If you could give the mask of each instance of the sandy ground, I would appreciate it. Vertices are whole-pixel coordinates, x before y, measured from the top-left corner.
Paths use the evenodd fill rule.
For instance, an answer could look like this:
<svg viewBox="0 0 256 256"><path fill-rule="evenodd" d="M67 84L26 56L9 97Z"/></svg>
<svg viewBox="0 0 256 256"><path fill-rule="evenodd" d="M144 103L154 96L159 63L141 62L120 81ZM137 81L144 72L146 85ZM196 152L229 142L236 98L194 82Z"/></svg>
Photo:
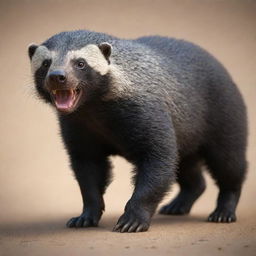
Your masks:
<svg viewBox="0 0 256 256"><path fill-rule="evenodd" d="M255 173L256 139L256 72L256 1L212 1L208 0L202 1L91 1L60 1L7 1L0 0L0 26L1 30L0 49L0 107L1 111L0 134L0 255L145 255L256 255L256 205L255 201L256 191ZM79 190L70 170L67 157L60 139L57 122L53 111L34 97L29 62L27 55L27 45L31 42L41 42L53 34L61 31L83 28L110 33L117 36L128 38L152 34L166 35L189 40L199 44L210 51L225 65L240 88L247 104L249 113L250 132L248 153L249 169L248 176L237 212L239 220L234 224L215 224L205 222L206 217L214 209L217 190L211 179L207 178L208 184L207 190L194 207L190 216L182 217L172 217L155 215L149 232L136 234L118 234L111 231L132 191L132 187L130 183L131 167L126 161L120 158L113 158L115 179L107 191L105 198L106 202L106 211L99 227L79 230L65 228L66 221L71 217L79 214L82 206ZM178 190L176 186L165 201L174 196Z"/></svg>

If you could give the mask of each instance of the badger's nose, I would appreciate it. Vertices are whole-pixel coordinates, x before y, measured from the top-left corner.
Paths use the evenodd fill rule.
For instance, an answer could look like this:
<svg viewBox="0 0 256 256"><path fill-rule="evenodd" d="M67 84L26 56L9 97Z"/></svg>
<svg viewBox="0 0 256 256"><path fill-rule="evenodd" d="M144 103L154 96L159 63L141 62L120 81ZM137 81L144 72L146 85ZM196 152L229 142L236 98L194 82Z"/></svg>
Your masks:
<svg viewBox="0 0 256 256"><path fill-rule="evenodd" d="M66 81L66 76L65 71L61 70L53 70L55 71L51 71L48 75L48 80L53 83L60 84L64 84Z"/></svg>

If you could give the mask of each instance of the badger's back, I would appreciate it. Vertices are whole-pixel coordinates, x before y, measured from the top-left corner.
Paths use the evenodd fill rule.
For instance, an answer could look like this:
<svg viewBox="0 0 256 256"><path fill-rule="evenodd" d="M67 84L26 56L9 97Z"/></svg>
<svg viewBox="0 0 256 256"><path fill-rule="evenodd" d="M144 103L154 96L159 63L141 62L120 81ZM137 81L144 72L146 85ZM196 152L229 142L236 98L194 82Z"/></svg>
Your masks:
<svg viewBox="0 0 256 256"><path fill-rule="evenodd" d="M215 139L214 136L218 134L218 139L220 139L219 133L228 136L229 131L236 129L235 134L246 136L246 109L241 95L237 87L224 67L216 58L200 47L187 41L164 37L154 36L137 38L135 41L151 49L157 57L163 73L162 74L165 78L161 86L168 95L170 110L176 130L177 138L181 148L187 147L189 145L196 145L203 144L204 140Z"/></svg>

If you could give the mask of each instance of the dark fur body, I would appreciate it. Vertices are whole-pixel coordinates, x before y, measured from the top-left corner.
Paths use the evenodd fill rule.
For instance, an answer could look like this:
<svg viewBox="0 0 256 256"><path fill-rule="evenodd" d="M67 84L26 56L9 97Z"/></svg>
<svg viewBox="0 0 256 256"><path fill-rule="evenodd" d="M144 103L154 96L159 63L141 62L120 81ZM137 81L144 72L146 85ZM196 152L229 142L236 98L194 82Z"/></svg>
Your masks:
<svg viewBox="0 0 256 256"><path fill-rule="evenodd" d="M62 136L83 196L84 208L82 215L69 221L67 226L74 227L97 225L104 209L103 195L110 180L110 165L108 157L112 155L120 155L135 165L135 187L134 192L115 228L123 232L144 231L148 229L151 217L159 203L173 182L177 181L180 186L180 193L171 203L160 210L164 214L185 214L189 212L193 204L205 189L205 182L200 170L205 163L220 190L216 210L209 216L209 221L220 222L231 222L236 220L235 212L246 170L246 161L245 157L247 132L246 109L240 93L223 66L213 57L199 47L185 41L161 37L145 37L134 40L123 40L103 34L85 31L76 31L56 35L43 44L49 49L60 49L60 56L73 49L78 49L89 43L96 44L106 41L112 45L113 49L111 59L117 66L121 66L131 85L121 96L105 100L100 97L109 91L108 84L113 82L108 74L101 76L89 69L87 76L92 85L95 83L100 89L89 90L83 104L74 112L68 115L58 114ZM35 76L38 91L46 101L50 100L42 88L42 75L40 69Z"/></svg>

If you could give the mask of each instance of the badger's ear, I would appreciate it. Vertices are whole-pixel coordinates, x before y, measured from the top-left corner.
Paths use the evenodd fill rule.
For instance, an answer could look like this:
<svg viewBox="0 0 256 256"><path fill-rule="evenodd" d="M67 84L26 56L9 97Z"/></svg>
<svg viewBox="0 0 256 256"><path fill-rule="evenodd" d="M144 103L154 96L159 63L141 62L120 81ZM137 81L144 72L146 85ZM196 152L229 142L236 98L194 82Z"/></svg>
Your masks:
<svg viewBox="0 0 256 256"><path fill-rule="evenodd" d="M98 46L104 56L110 65L110 61L109 58L111 54L112 50L112 48L111 44L110 44L106 42L102 42L104 43L100 43Z"/></svg>
<svg viewBox="0 0 256 256"><path fill-rule="evenodd" d="M30 60L31 60L35 52L38 47L39 46L33 43L31 43L28 47L28 53Z"/></svg>

